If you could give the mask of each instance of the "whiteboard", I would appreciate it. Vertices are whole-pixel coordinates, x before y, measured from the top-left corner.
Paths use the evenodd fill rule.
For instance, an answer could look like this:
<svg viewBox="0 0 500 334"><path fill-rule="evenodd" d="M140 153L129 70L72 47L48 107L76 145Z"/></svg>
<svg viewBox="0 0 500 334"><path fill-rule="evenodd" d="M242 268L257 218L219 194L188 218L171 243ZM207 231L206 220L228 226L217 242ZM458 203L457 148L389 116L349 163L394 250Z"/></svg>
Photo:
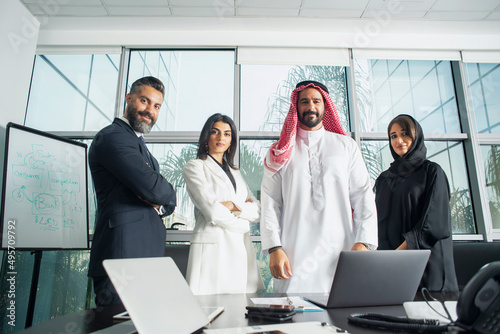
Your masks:
<svg viewBox="0 0 500 334"><path fill-rule="evenodd" d="M1 217L2 245L3 249L66 249L88 249L89 240L88 231L87 154L87 145L9 122L7 126Z"/></svg>

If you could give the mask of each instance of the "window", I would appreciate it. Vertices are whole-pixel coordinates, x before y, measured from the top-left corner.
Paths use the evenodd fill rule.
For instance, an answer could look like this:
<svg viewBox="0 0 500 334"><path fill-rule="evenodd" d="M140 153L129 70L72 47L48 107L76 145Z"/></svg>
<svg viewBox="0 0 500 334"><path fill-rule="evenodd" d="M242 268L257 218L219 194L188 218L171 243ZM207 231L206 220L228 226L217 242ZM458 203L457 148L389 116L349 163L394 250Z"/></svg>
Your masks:
<svg viewBox="0 0 500 334"><path fill-rule="evenodd" d="M240 131L275 131L279 132L290 107L290 96L297 83L306 80L314 80L324 83L329 89L330 94L339 114L344 129L349 132L349 126L345 68L341 66L297 66L275 65L241 65L241 120Z"/></svg>
<svg viewBox="0 0 500 334"><path fill-rule="evenodd" d="M189 51L132 51L130 55L129 74L127 82L127 93L129 92L131 84L136 80L142 77L151 75L160 79L164 84L166 89L164 102L157 123L152 131L200 131L208 117L215 113L221 113L233 117L234 103L234 70L235 56L233 50L199 51L191 50Z"/></svg>
<svg viewBox="0 0 500 334"><path fill-rule="evenodd" d="M393 160L388 145L387 126L394 117L400 114L410 114L421 124L426 138L427 158L441 165L447 176L450 185L451 197L452 227L455 234L467 234L476 232L473 210L463 145L460 138L461 129L450 61L424 61L406 60L356 59L355 64L355 73L357 102L360 118L360 130L368 136L372 133L382 133L378 137L385 140L372 140L362 139L361 149L373 183L381 172L387 169ZM443 138L450 139L443 142Z"/></svg>
<svg viewBox="0 0 500 334"><path fill-rule="evenodd" d="M500 229L500 199L499 184L500 170L499 147L498 145L500 137L500 96L499 92L500 82L500 63L467 63L465 65L468 93L473 118L481 153L482 163L484 170L486 193L487 199L482 199L488 203L493 229Z"/></svg>
<svg viewBox="0 0 500 334"><path fill-rule="evenodd" d="M264 158L271 144L278 139L285 118L289 111L291 94L297 83L306 80L314 80L322 82L329 88L330 94L339 114L344 129L349 132L349 123L347 101L346 76L345 68L341 66L312 66L264 65L241 65L240 116L240 124L241 136L239 148L240 152L240 168L245 180L256 197L260 199L260 187L264 170ZM260 228L258 223L253 223L251 231L253 235L260 235ZM273 134L272 140L261 136L262 132L269 132ZM245 131L251 134L245 137Z"/></svg>
<svg viewBox="0 0 500 334"><path fill-rule="evenodd" d="M500 146L496 145L481 145L481 153L483 161L486 180L486 184L489 206L492 220L493 228L500 229Z"/></svg>
<svg viewBox="0 0 500 334"><path fill-rule="evenodd" d="M181 223L186 225L182 229L192 230L195 224L194 209L194 205L190 199L186 189L185 183L182 175L184 166L189 160L196 159L197 149L197 145L193 144L164 144L156 143L147 145L149 150L158 161L161 173L172 185L176 192L177 206L173 214L164 219L167 227L171 227L175 223Z"/></svg>
<svg viewBox="0 0 500 334"><path fill-rule="evenodd" d="M478 133L483 133L500 134L500 95L498 91L500 86L500 64L467 63L466 70L471 106L474 117L476 129Z"/></svg>
<svg viewBox="0 0 500 334"><path fill-rule="evenodd" d="M357 102L360 115L360 132L387 132L387 126L394 117L400 114L409 114L419 121L425 133L461 133L450 62L440 61L383 60L379 59L375 60L357 59L355 63L355 73Z"/></svg>
<svg viewBox="0 0 500 334"><path fill-rule="evenodd" d="M115 111L115 103L119 71L120 55L36 55L25 125L44 131L96 131L112 122Z"/></svg>
<svg viewBox="0 0 500 334"><path fill-rule="evenodd" d="M206 121L212 114L221 113L234 118L234 107L235 57L234 50L171 50L131 50L126 94L130 91L131 84L139 78L150 75L159 78L165 85L165 98L157 122L152 131L154 142L148 139L148 147L159 162L162 175L175 187L177 196L177 206L173 214L165 218L166 227L170 227L175 223L181 223L186 225L182 229L192 230L195 224L194 211L194 206L188 195L182 175L184 165L191 159L196 159L197 145L199 134ZM185 139L179 143L181 137Z"/></svg>
<svg viewBox="0 0 500 334"><path fill-rule="evenodd" d="M479 164L484 170L485 178L480 182L486 187L487 199L471 194L472 184L469 166L474 157L466 153L471 145L457 106L465 103L455 91L457 80L453 61L367 59L353 59L354 69L341 66L235 65L235 50L220 49L204 50L125 50L122 58L130 61L121 69L120 54L54 55L36 55L25 125L44 131L61 132L90 145L93 135L124 111L117 107L122 105L133 81L144 76L152 75L161 79L166 88L166 94L157 124L146 138L149 149L159 162L162 174L176 189L178 205L174 213L165 220L167 228L176 223L186 224L185 231L194 229L194 207L186 191L181 171L188 160L195 159L199 133L207 118L217 112L231 116L239 128L239 149L237 157L242 174L255 196L259 199L264 157L272 143L279 137L284 118L289 110L291 92L301 80L316 80L327 84L345 130L360 138L361 150L373 182L394 161L389 151L386 130L389 120L401 113L410 114L420 122L425 132L429 159L440 164L446 173L450 186L453 230L455 237L483 237L476 234L476 224L486 224L479 219L476 223L472 202L485 201L489 204L494 229L500 229L499 147L500 117L500 64L465 63L471 110L463 112L473 118L482 160ZM86 279L89 251L44 251L34 323L93 306L91 287ZM20 280L16 282L16 305L27 305L33 267L33 256L28 252L18 252L16 260ZM269 288L271 279L268 267L268 256L262 255L260 242L255 242L256 255L264 282ZM349 109L348 97L352 86L356 91L357 128L351 128L351 117L355 111ZM93 233L95 210L94 191L89 188L90 233ZM27 310L20 307L16 309L16 320L23 326ZM2 291L6 291L7 261L2 261ZM257 241L260 234L259 222L251 224L251 233ZM117 92L119 78L123 78L124 86L121 92ZM348 83L347 74L354 70L354 80ZM0 303L5 318L6 306ZM185 232L185 241L189 240L189 232ZM1 331L7 327L5 319Z"/></svg>

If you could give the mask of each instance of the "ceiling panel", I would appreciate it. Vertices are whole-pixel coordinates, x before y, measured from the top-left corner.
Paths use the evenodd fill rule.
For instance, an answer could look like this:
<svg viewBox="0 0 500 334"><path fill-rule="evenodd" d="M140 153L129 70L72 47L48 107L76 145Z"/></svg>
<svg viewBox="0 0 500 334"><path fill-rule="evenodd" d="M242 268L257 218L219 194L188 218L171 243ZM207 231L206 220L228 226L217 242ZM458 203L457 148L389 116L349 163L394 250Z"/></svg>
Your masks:
<svg viewBox="0 0 500 334"><path fill-rule="evenodd" d="M102 4L101 0L62 0L64 1L58 0L60 1L57 1L58 5L62 5L75 6L81 5L82 6L101 6ZM35 0L31 0L29 1L33 1L36 3L42 4L46 3L48 6L51 2L52 1Z"/></svg>
<svg viewBox="0 0 500 334"><path fill-rule="evenodd" d="M19 0L24 3L27 9L35 15L96 17L105 16L135 16L196 17L255 17L259 18L288 17L292 18L301 17L305 18L342 19L370 19L380 17L380 15L390 13L391 19L416 21L423 20L427 21L431 20L500 21L500 0L350 0L140 0L57 0L57 6L51 5L53 1L45 0Z"/></svg>
<svg viewBox="0 0 500 334"><path fill-rule="evenodd" d="M486 20L499 20L500 22L500 11L495 11L497 12L493 12L488 15L485 19Z"/></svg>
<svg viewBox="0 0 500 334"><path fill-rule="evenodd" d="M303 9L354 9L361 10L365 9L368 4L370 0L358 0L342 1L320 0L304 0L302 6Z"/></svg>
<svg viewBox="0 0 500 334"><path fill-rule="evenodd" d="M299 9L291 9L269 8L241 8L241 7L237 9L237 14L241 16L267 17L299 17Z"/></svg>
<svg viewBox="0 0 500 334"><path fill-rule="evenodd" d="M50 10L52 11L47 13L51 16L89 16L93 17L98 16L107 16L108 14L104 7L100 6L58 6Z"/></svg>
<svg viewBox="0 0 500 334"><path fill-rule="evenodd" d="M448 11L452 13L462 11L492 11L500 5L500 0L481 0L477 1L465 0L437 0L432 9L434 11Z"/></svg>
<svg viewBox="0 0 500 334"><path fill-rule="evenodd" d="M115 16L171 16L170 7L145 6L139 6L132 7L120 6L114 7L116 6L108 6L107 8L110 15Z"/></svg>
<svg viewBox="0 0 500 334"><path fill-rule="evenodd" d="M25 4L26 8L34 15L43 15L46 13L36 4Z"/></svg>
<svg viewBox="0 0 500 334"><path fill-rule="evenodd" d="M235 16L235 9L228 7L171 7L171 11L173 16L189 17L220 17Z"/></svg>
<svg viewBox="0 0 500 334"><path fill-rule="evenodd" d="M397 11L399 12L394 12L390 14L390 19L420 19L424 18L427 13L427 11ZM380 15L380 12L376 11L373 11L369 10L371 11L366 11L363 16L363 18L373 18L377 19L384 18L385 20L385 17Z"/></svg>
<svg viewBox="0 0 500 334"><path fill-rule="evenodd" d="M236 2L236 6L239 8L255 7L256 8L270 8L297 9L297 10L301 7L302 0L240 0Z"/></svg>
<svg viewBox="0 0 500 334"><path fill-rule="evenodd" d="M182 7L218 7L234 7L236 1L232 0L169 0L168 2L171 6Z"/></svg>
<svg viewBox="0 0 500 334"><path fill-rule="evenodd" d="M139 1L135 0L101 0L103 4L107 5L118 6L123 6L127 7L132 6L140 6L144 5L149 6L168 6L169 4L167 0L143 0Z"/></svg>
<svg viewBox="0 0 500 334"><path fill-rule="evenodd" d="M412 1L404 0L395 0L391 1L381 0L371 0L368 6L367 5L367 10L388 10L397 13L403 11L427 11L431 9L437 0L416 0Z"/></svg>
<svg viewBox="0 0 500 334"><path fill-rule="evenodd" d="M300 16L303 17L327 18L360 18L363 13L363 10L342 10L320 9L302 9L300 12Z"/></svg>
<svg viewBox="0 0 500 334"><path fill-rule="evenodd" d="M433 11L426 14L425 19L436 20L468 21L473 20L482 20L488 16L489 12L466 11L460 12L445 12Z"/></svg>

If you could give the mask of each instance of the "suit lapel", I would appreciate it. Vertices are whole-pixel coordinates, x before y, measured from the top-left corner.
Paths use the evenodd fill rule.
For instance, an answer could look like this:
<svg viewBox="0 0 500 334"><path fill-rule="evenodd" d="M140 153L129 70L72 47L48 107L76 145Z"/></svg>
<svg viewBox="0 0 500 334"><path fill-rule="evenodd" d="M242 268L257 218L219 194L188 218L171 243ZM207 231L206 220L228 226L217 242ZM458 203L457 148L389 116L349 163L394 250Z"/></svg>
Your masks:
<svg viewBox="0 0 500 334"><path fill-rule="evenodd" d="M230 190L233 193L235 193L234 187L229 178L221 167L209 156L207 156L207 157L204 161L205 165L209 168L211 172L217 176L220 179L221 183L225 184Z"/></svg>
<svg viewBox="0 0 500 334"><path fill-rule="evenodd" d="M137 141L138 146L141 153L141 154L144 158L155 171L159 171L159 165L157 161L152 155L147 148L147 147L136 134L132 128L121 119L119 118L115 118L114 121L117 125L123 128L133 136Z"/></svg>

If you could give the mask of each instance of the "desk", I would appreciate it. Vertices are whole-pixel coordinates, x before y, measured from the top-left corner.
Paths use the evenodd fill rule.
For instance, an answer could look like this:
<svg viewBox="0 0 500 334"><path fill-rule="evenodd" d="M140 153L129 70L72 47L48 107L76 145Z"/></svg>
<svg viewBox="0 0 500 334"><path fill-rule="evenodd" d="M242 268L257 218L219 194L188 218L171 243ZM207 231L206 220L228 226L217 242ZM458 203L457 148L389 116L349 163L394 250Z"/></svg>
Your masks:
<svg viewBox="0 0 500 334"><path fill-rule="evenodd" d="M87 310L56 318L30 328L20 333L27 334L52 333L88 333L111 326L113 322L112 316L125 310L122 305L114 305L110 307ZM202 306L224 306L226 310L207 327L210 328L218 328L241 327L260 324L247 320L244 315L246 311L245 306L254 304L249 299L255 297L274 297L287 296L284 294L252 294L234 294L218 295L196 296ZM378 330L372 330L348 324L347 317L350 313L370 312L401 316L407 315L401 305L387 306L356 308L348 308L326 309L322 312L309 312L297 313L294 317L293 322L317 321L326 322L335 325L352 333L383 333ZM431 293L434 297L440 300L458 300L458 293ZM418 294L414 300L423 300Z"/></svg>

